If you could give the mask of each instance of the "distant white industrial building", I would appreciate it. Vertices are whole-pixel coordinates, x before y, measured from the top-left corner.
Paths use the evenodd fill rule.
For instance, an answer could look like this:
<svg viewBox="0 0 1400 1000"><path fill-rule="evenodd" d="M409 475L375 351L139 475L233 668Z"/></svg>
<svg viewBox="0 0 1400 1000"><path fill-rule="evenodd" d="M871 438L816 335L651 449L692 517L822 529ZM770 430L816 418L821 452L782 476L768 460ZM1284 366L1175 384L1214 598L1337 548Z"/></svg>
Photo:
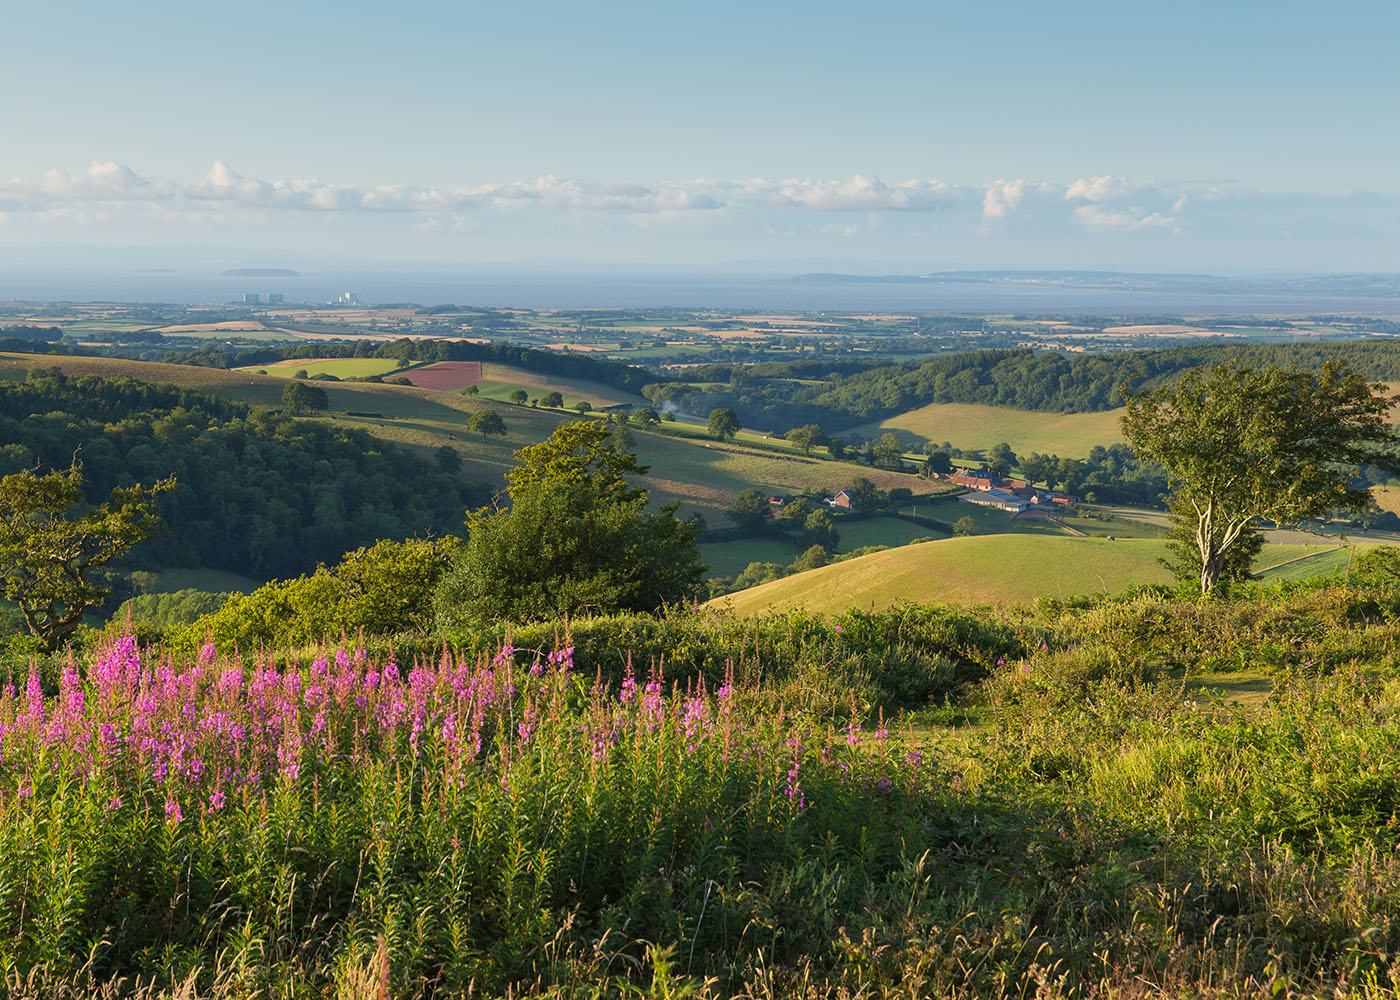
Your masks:
<svg viewBox="0 0 1400 1000"><path fill-rule="evenodd" d="M243 301L247 304L258 304L260 301L260 294L248 292L244 294Z"/></svg>

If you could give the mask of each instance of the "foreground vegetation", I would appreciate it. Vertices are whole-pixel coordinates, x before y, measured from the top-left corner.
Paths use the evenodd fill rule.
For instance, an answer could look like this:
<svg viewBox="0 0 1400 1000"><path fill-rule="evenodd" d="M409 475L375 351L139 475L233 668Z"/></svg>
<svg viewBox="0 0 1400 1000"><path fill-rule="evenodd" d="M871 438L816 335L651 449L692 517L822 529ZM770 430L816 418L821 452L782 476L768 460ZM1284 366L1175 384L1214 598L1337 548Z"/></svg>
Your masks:
<svg viewBox="0 0 1400 1000"><path fill-rule="evenodd" d="M82 659L19 671L0 696L0 951L11 996L91 995L115 987L198 996L442 995L889 996L1390 995L1400 983L1400 726L1400 589L1362 566L1360 577L1201 601L1154 588L1111 600L1050 601L1014 618L922 607L824 618L800 612L751 622L706 612L618 616L452 635L453 647L415 660L342 644L277 655L209 646L177 659L114 636Z"/></svg>

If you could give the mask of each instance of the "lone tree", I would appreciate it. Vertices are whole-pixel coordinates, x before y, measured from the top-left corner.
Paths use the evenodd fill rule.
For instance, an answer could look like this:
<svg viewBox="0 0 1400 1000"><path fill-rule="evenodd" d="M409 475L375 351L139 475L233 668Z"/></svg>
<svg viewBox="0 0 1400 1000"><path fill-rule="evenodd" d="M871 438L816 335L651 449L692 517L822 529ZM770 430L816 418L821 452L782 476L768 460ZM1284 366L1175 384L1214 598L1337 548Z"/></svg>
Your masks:
<svg viewBox="0 0 1400 1000"><path fill-rule="evenodd" d="M1174 500L1169 506L1167 545L1168 555L1157 560L1181 582L1198 581L1202 560L1196 545L1197 515L1192 507ZM1246 580L1251 576L1254 562L1265 544L1264 534L1256 527L1250 524L1240 535L1236 542L1224 553L1218 577L1219 582L1231 583Z"/></svg>
<svg viewBox="0 0 1400 1000"><path fill-rule="evenodd" d="M562 393L558 391L552 391L545 394L540 400L540 405L549 408L559 409L564 407L564 399Z"/></svg>
<svg viewBox="0 0 1400 1000"><path fill-rule="evenodd" d="M952 472L952 464L950 455L946 451L936 450L931 453L924 461L921 468L921 474L926 478L931 478L935 475L944 475Z"/></svg>
<svg viewBox="0 0 1400 1000"><path fill-rule="evenodd" d="M69 468L40 475L31 471L8 475L0 479L0 572L3 576L4 596L17 604L31 633L51 652L76 630L85 612L110 597L110 591L93 577L108 563L164 527L155 510L155 497L176 485L172 477L149 487L116 487L106 502L76 516L71 511L84 501L82 466L75 464Z"/></svg>
<svg viewBox="0 0 1400 1000"><path fill-rule="evenodd" d="M467 428L470 432L482 434L482 442L486 441L487 435L504 436L507 432L507 427L502 417L495 410L483 410L474 413L468 421Z"/></svg>
<svg viewBox="0 0 1400 1000"><path fill-rule="evenodd" d="M886 432L872 448L873 463L881 468L896 469L902 468L903 463L904 445L894 433Z"/></svg>
<svg viewBox="0 0 1400 1000"><path fill-rule="evenodd" d="M295 413L323 411L328 408L328 396L324 389L318 386L311 385L304 381L293 379L284 388L281 398L283 406Z"/></svg>
<svg viewBox="0 0 1400 1000"><path fill-rule="evenodd" d="M839 537L834 518L830 512L824 509L819 509L811 512L805 517L801 538L811 545L818 545L833 552L839 543Z"/></svg>
<svg viewBox="0 0 1400 1000"><path fill-rule="evenodd" d="M1019 459L1007 442L1002 442L992 446L987 453L987 457L990 469L998 476L1005 477L1017 466Z"/></svg>
<svg viewBox="0 0 1400 1000"><path fill-rule="evenodd" d="M630 480L647 472L634 455L618 448L609 426L601 420L565 423L542 443L516 452L517 466L507 473L510 509L482 508L469 514L467 546L436 592L438 625L448 627L501 619L522 622L575 614L619 611L652 611L665 604L685 600L702 590L704 569L696 544L701 528L677 518L678 503L650 511L647 492Z"/></svg>
<svg viewBox="0 0 1400 1000"><path fill-rule="evenodd" d="M509 398L512 403L516 405L524 405L528 400L528 393L523 389L515 389L509 394Z"/></svg>
<svg viewBox="0 0 1400 1000"><path fill-rule="evenodd" d="M735 411L729 408L716 408L709 413L708 431L711 436L723 442L731 440L736 434L740 428L740 423Z"/></svg>
<svg viewBox="0 0 1400 1000"><path fill-rule="evenodd" d="M1344 362L1328 362L1318 371L1233 362L1189 371L1168 387L1134 394L1124 387L1127 409L1121 423L1128 441L1140 459L1165 466L1172 478L1174 508L1186 521L1195 548L1202 594L1215 589L1232 550L1255 524L1263 519L1287 526L1337 511L1352 512L1365 509L1370 494L1351 485L1360 465L1400 471L1396 433L1384 420L1394 401L1384 395L1385 385L1371 384Z"/></svg>
<svg viewBox="0 0 1400 1000"><path fill-rule="evenodd" d="M739 529L751 533L759 533L772 518L772 509L765 495L756 489L750 488L738 492L724 516L734 522Z"/></svg>
<svg viewBox="0 0 1400 1000"><path fill-rule="evenodd" d="M824 440L824 435L819 425L815 424L808 424L788 430L785 440L802 449L804 455L810 454L811 448Z"/></svg>

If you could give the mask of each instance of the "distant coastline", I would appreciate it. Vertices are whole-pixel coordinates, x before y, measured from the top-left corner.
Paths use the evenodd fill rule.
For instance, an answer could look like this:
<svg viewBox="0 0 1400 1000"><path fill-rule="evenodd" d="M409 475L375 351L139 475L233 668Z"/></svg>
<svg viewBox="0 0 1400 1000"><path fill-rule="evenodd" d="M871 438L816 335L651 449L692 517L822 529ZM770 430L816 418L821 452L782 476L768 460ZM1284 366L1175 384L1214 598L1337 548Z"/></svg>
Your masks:
<svg viewBox="0 0 1400 1000"><path fill-rule="evenodd" d="M221 272L221 276L228 277L300 277L301 273L293 269L264 267L246 267L226 270Z"/></svg>

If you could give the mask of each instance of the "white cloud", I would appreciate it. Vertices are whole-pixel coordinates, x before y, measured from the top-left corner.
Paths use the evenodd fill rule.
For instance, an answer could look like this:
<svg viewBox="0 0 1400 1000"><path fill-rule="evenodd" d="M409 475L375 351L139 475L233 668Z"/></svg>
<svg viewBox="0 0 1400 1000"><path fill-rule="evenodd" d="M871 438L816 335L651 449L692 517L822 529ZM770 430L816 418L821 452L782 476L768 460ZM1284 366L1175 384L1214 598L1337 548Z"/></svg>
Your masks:
<svg viewBox="0 0 1400 1000"><path fill-rule="evenodd" d="M1122 210L1106 210L1091 204L1074 208L1074 220L1086 229L1102 231L1136 231L1150 229L1164 229L1179 235L1181 231L1176 218L1149 211L1139 206L1130 206Z"/></svg>
<svg viewBox="0 0 1400 1000"><path fill-rule="evenodd" d="M717 240L744 241L775 234L794 240L816 236L870 236L878 227L881 239L909 239L927 247L946 241L1076 237L1085 240L1169 233L1202 241L1239 239L1242 232L1275 233L1287 228L1300 239L1372 229L1381 238L1399 229L1400 197L1370 193L1251 192L1235 184L1146 180L1092 173L1063 184L1019 177L978 184L954 184L931 178L886 179L869 172L838 178L695 178L646 183L614 178L591 180L552 175L472 185L343 184L317 179L280 179L247 176L219 160L200 178L184 182L145 175L122 163L95 161L84 171L47 170L36 178L0 180L0 207L10 227L61 222L88 227L165 223L172 227L301 227L323 231L329 222L384 233L528 232L541 241L558 232L707 234Z"/></svg>
<svg viewBox="0 0 1400 1000"><path fill-rule="evenodd" d="M1103 175L1089 178L1081 178L1073 182L1066 188L1064 196L1068 200L1083 200L1093 202L1101 202L1130 195L1151 185L1111 175Z"/></svg>
<svg viewBox="0 0 1400 1000"><path fill-rule="evenodd" d="M1027 197L1053 193L1056 189L1048 183L1025 179L1017 179L1009 181L998 179L987 186L982 202L982 215L985 220L1001 220L1013 215Z"/></svg>

